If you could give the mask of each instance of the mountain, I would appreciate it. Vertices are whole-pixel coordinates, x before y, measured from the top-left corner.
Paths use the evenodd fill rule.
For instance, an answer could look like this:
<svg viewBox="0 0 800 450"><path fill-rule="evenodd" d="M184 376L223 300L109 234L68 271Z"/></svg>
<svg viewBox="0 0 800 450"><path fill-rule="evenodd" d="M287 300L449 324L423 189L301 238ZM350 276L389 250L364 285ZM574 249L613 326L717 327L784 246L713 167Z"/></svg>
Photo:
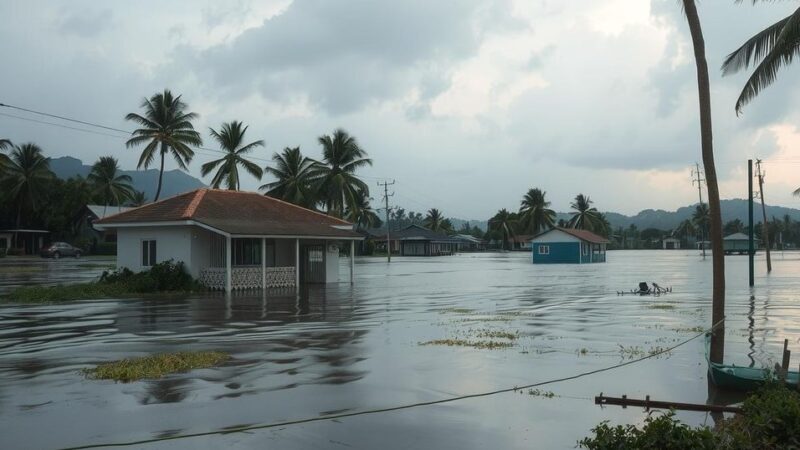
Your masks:
<svg viewBox="0 0 800 450"><path fill-rule="evenodd" d="M170 170L164 172L161 199L206 186L202 181L180 170ZM76 176L86 177L91 170L91 166L83 164L81 160L71 157L60 157L50 159L50 169L60 178L65 179ZM129 171L122 170L121 173L132 177L132 185L136 190L144 192L149 200L154 200L159 171L155 169Z"/></svg>

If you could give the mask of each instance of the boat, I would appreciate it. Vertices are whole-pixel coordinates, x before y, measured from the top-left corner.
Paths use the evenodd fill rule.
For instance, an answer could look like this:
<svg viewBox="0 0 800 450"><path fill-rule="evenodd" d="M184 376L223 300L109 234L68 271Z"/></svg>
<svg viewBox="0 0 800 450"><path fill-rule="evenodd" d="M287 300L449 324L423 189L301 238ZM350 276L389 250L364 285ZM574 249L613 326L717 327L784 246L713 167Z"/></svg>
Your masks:
<svg viewBox="0 0 800 450"><path fill-rule="evenodd" d="M706 357L709 369L709 375L713 383L718 387L726 389L741 391L752 391L757 389L769 380L776 379L775 371L765 368L745 367L711 362L709 358L710 340L710 334L706 334ZM800 372L789 370L784 381L787 387L792 388L797 388L800 377Z"/></svg>

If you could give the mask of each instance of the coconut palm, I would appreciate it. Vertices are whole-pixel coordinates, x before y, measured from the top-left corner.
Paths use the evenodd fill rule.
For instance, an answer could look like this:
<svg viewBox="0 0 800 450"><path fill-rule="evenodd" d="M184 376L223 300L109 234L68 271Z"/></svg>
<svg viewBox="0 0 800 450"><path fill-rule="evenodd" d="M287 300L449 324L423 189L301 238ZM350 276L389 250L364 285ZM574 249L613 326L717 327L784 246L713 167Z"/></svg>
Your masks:
<svg viewBox="0 0 800 450"><path fill-rule="evenodd" d="M424 226L429 229L433 231L442 231L444 221L446 220L442 214L437 208L432 208L428 210L427 214L424 219Z"/></svg>
<svg viewBox="0 0 800 450"><path fill-rule="evenodd" d="M17 207L16 227L21 228L23 215L34 211L44 199L45 193L44 188L47 182L55 177L49 167L49 158L44 157L40 148L32 142L14 146L4 170L2 181L2 186L8 196Z"/></svg>
<svg viewBox="0 0 800 450"><path fill-rule="evenodd" d="M595 207L591 206L593 202L589 197L582 194L578 194L571 206L574 211L572 216L568 223L571 228L581 229L591 231L601 231L603 226L602 218L600 213Z"/></svg>
<svg viewBox="0 0 800 450"><path fill-rule="evenodd" d="M688 219L681 221L674 231L674 235L681 238L686 238L692 236L696 236L696 229L692 220Z"/></svg>
<svg viewBox="0 0 800 450"><path fill-rule="evenodd" d="M490 231L493 231L501 234L504 244L509 244L510 249L510 240L515 234L514 230L518 222L516 215L507 211L505 208L498 211L488 222L488 227Z"/></svg>
<svg viewBox="0 0 800 450"><path fill-rule="evenodd" d="M273 155L274 167L267 166L264 171L272 176L277 180L263 185L259 188L266 191L266 195L308 208L313 208L317 203L314 187L318 180L317 165L316 161L302 155L299 147L292 148L286 147L280 154L276 153Z"/></svg>
<svg viewBox="0 0 800 450"><path fill-rule="evenodd" d="M366 229L381 228L382 222L375 211L370 204L370 199L362 195L357 198L357 208L352 208L348 207L345 212L346 219L356 225L357 228Z"/></svg>
<svg viewBox="0 0 800 450"><path fill-rule="evenodd" d="M249 127L243 126L242 122L233 121L229 123L223 123L220 133L209 127L211 136L216 140L226 155L219 159L203 164L200 171L204 177L216 169L218 169L212 181L212 187L218 189L224 180L228 190L240 190L239 165L249 173L260 180L263 175L263 170L256 164L246 159L244 155L250 152L255 148L264 146L263 139L243 145L244 135Z"/></svg>
<svg viewBox="0 0 800 450"><path fill-rule="evenodd" d="M129 206L136 207L142 206L148 203L147 197L144 191L134 191L132 196L127 203Z"/></svg>
<svg viewBox="0 0 800 450"><path fill-rule="evenodd" d="M721 212L717 177L714 159L711 114L710 86L703 34L697 8L694 0L682 0L684 11L686 15L692 40L697 73L701 140L701 150L707 186L710 219L709 224L709 233L712 250L712 274L713 282L712 305L712 324L719 327L712 335L709 358L713 362L722 363L724 351L724 326L722 322L724 318L725 294L725 278Z"/></svg>
<svg viewBox="0 0 800 450"><path fill-rule="evenodd" d="M698 204L692 216L692 221L699 231L704 232L708 228L710 221L710 213L708 205L704 204Z"/></svg>
<svg viewBox="0 0 800 450"><path fill-rule="evenodd" d="M108 156L101 157L94 164L87 178L92 188L92 193L104 203L104 217L108 205L120 206L125 202L132 198L134 189L131 184L132 180L129 175L121 174L119 169L118 162L115 158Z"/></svg>
<svg viewBox="0 0 800 450"><path fill-rule="evenodd" d="M548 209L551 203L545 200L545 192L537 188L530 189L523 198L519 212L521 225L527 233L532 233L537 234L541 231L554 227L555 223L556 214L552 209Z"/></svg>
<svg viewBox="0 0 800 450"><path fill-rule="evenodd" d="M6 139L0 139L0 150L4 150L12 147L12 144L10 140ZM4 166L4 165L8 163L9 160L7 155L0 153L0 169L1 171Z"/></svg>
<svg viewBox="0 0 800 450"><path fill-rule="evenodd" d="M157 188L154 201L158 200L161 192L165 158L167 154L171 154L179 167L187 171L187 165L194 156L194 151L190 148L202 146L202 138L194 129L192 122L198 117L196 113L184 111L188 106L181 100L181 96L174 97L168 89L161 93L157 93L148 99L144 99L141 105L145 114L129 113L125 118L136 123L142 127L132 132L132 136L126 143L126 147L135 147L142 144L146 144L141 154L137 168L149 168L157 154L160 155L160 168Z"/></svg>
<svg viewBox="0 0 800 450"><path fill-rule="evenodd" d="M332 135L322 135L318 140L323 148L323 155L321 163L318 167L319 182L317 186L321 201L325 206L328 213L337 217L341 217L345 207L353 207L356 203L358 195L369 196L369 188L364 182L355 176L356 170L372 164L372 160L366 157L367 153L359 146L355 138L342 129L336 129Z"/></svg>
<svg viewBox="0 0 800 450"><path fill-rule="evenodd" d="M783 65L791 63L794 57L800 55L800 7L793 13L762 30L746 41L743 45L727 56L722 66L723 75L731 74L754 67L753 72L745 84L736 102L735 107L737 115L741 112L743 106L750 102L764 89L771 85L776 79L779 71ZM754 4L759 0L753 0Z"/></svg>

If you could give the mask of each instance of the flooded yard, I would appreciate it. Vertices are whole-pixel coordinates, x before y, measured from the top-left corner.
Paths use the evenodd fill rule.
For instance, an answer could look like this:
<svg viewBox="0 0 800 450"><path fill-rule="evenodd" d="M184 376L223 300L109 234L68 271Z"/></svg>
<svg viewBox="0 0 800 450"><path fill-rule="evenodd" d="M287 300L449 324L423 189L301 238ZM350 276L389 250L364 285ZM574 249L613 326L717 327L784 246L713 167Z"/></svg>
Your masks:
<svg viewBox="0 0 800 450"><path fill-rule="evenodd" d="M290 291L226 296L217 294L138 299L85 301L48 305L0 305L0 448L35 449L118 443L279 422L416 403L534 383L606 367L668 348L710 326L711 261L692 251L609 251L607 264L533 266L528 253L484 253L432 258L357 259L355 283ZM639 423L645 416L640 408L595 407L593 397L599 394L704 403L709 397L702 339L697 339L670 353L611 371L527 390L410 409L251 431L155 442L141 448L233 449L246 448L441 448L571 448L600 421ZM800 253L773 254L773 272L768 278L759 254L755 290L747 288L747 257L727 257L728 289L726 362L772 366L786 337L795 350L800 342ZM86 379L80 370L115 359L182 350L219 350L233 355L225 365L143 382L119 383ZM81 267L86 261L28 261L19 267L9 258L0 261L0 291L21 284L89 279L98 275L110 262ZM618 296L615 291L633 289L641 280L673 287L674 293L659 297ZM682 419L693 424L714 422L704 413L680 413Z"/></svg>

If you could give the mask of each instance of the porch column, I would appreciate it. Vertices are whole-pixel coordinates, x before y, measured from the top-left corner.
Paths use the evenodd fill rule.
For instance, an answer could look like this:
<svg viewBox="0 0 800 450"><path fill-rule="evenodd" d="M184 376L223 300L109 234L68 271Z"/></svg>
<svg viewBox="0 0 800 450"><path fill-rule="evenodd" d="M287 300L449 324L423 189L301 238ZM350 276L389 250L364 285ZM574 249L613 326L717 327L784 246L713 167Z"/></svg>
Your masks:
<svg viewBox="0 0 800 450"><path fill-rule="evenodd" d="M261 283L263 291L266 291L267 286L266 285L266 238L262 238L261 249L262 250L261 255L262 277L262 281Z"/></svg>
<svg viewBox="0 0 800 450"><path fill-rule="evenodd" d="M230 236L226 236L226 259L225 263L226 271L225 292L230 293L232 289L232 240Z"/></svg>
<svg viewBox="0 0 800 450"><path fill-rule="evenodd" d="M295 241L295 287L299 289L300 279L300 241L298 237Z"/></svg>
<svg viewBox="0 0 800 450"><path fill-rule="evenodd" d="M350 253L350 283L353 284L354 282L354 270L355 248L355 241L351 240Z"/></svg>

